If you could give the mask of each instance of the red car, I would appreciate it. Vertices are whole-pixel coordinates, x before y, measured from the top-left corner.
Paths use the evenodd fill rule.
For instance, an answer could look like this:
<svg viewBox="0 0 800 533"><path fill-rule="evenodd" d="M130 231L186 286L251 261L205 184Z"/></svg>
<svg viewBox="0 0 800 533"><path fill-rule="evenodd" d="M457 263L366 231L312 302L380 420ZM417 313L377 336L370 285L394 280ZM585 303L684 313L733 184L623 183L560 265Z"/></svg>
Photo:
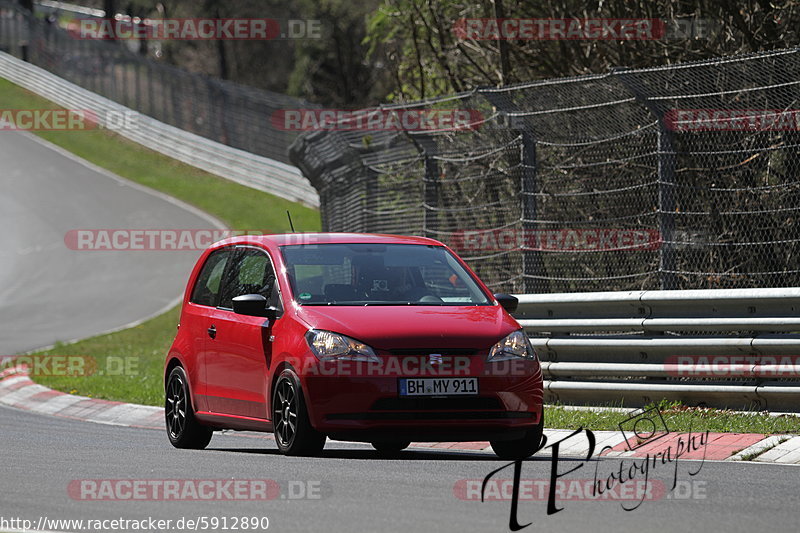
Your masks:
<svg viewBox="0 0 800 533"><path fill-rule="evenodd" d="M495 453L504 458L527 457L536 451L541 439L543 423L541 366L527 337L510 313L516 308L516 297L492 294L463 261L441 242L425 238L382 235L320 233L237 237L216 243L202 254L188 281L177 335L165 363L166 426L170 442L177 448L206 448L214 430L227 429L273 432L280 451L291 456L319 454L327 439L369 442L380 452L398 452L414 441L460 441L489 440Z"/></svg>

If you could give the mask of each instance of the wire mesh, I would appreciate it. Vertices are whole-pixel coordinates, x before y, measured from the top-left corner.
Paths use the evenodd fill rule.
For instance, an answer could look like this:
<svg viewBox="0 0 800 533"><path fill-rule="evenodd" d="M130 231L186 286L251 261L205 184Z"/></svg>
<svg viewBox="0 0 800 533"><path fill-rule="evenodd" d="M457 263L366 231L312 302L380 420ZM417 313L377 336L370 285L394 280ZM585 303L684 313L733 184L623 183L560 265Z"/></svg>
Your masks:
<svg viewBox="0 0 800 533"><path fill-rule="evenodd" d="M447 130L409 129L399 132L341 131L333 125L321 131L301 135L290 150L293 160L323 194L323 219L326 230L416 234L435 238L455 248L494 290L510 292L561 292L611 290L727 288L796 286L800 280L797 258L800 251L799 201L800 57L795 49L647 69L616 69L601 75L540 81L503 88L486 88L438 99L380 108L385 111L461 109L476 117L468 127ZM353 209L364 210L355 224Z"/></svg>
<svg viewBox="0 0 800 533"><path fill-rule="evenodd" d="M77 85L160 121L235 148L288 163L287 149L298 133L273 127L270 119L279 110L298 108L302 109L318 107L303 100L194 73L148 58L128 48L124 42L80 39L47 19L34 16L10 2L0 0L0 50L21 58Z"/></svg>
<svg viewBox="0 0 800 533"><path fill-rule="evenodd" d="M304 101L195 74L145 58L118 43L75 39L63 30L0 0L0 49L31 62L85 88L169 124L237 148L299 166L321 194L323 224L326 230L414 234L436 238L455 248L495 290L511 292L559 292L613 290L796 286L800 280L798 225L800 145L800 63L796 49L646 69L618 69L599 75L539 81L502 88L486 88L432 100L380 107L381 112L464 110L472 118L469 127L452 129L364 130L329 127L301 135L275 127L269 119L279 110L316 107Z"/></svg>

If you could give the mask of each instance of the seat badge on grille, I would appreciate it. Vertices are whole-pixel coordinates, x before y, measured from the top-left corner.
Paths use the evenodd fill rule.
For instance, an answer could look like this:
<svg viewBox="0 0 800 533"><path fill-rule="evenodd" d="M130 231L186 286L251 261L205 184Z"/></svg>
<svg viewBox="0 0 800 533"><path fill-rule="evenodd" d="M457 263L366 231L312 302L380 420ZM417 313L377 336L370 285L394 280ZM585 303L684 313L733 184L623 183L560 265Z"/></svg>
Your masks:
<svg viewBox="0 0 800 533"><path fill-rule="evenodd" d="M432 365L440 364L443 362L443 358L442 354L429 354L429 363Z"/></svg>

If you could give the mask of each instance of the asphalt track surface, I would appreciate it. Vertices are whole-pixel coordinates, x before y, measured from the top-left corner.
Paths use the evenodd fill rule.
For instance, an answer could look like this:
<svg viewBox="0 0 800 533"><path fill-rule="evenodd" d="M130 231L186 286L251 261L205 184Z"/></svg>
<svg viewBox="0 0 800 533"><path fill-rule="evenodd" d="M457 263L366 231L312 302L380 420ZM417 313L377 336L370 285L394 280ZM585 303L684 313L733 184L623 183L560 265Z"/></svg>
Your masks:
<svg viewBox="0 0 800 533"><path fill-rule="evenodd" d="M40 516L59 519L172 519L206 517L269 517L269 531L304 532L413 532L417 531L508 532L510 502L463 501L454 496L454 486L462 479L480 479L506 463L487 453L407 450L396 459L382 459L367 445L329 442L320 458L293 458L279 455L274 442L255 434L215 434L207 451L185 451L172 448L162 431L113 426L49 417L0 406L0 463L2 467L2 490L0 494L0 517L15 517L38 521ZM664 499L644 502L636 511L625 512L618 502L557 501L564 510L548 517L546 501L520 502L519 523L533 523L523 531L625 532L664 531L752 532L757 531L796 532L800 521L797 505L798 467L763 464L705 462L693 479L703 485L704 499ZM269 479L281 483L281 495L267 501L86 501L68 491L71 482L84 479L100 480L229 479ZM552 465L548 455L523 462L522 479L547 479ZM288 481L321 488L315 499L288 499ZM684 480L701 465L697 461L678 462L677 479ZM654 472L651 478L669 482L673 472ZM604 459L600 469L616 470L617 459ZM561 471L579 464L578 460L566 460L558 465ZM513 477L509 468L495 477L506 479ZM580 473L566 475L567 480L587 477Z"/></svg>
<svg viewBox="0 0 800 533"><path fill-rule="evenodd" d="M182 291L199 251L77 251L68 249L63 238L70 229L207 229L216 227L212 219L196 210L86 164L28 134L0 131L0 229L0 355L10 355L115 329L154 314L174 303Z"/></svg>

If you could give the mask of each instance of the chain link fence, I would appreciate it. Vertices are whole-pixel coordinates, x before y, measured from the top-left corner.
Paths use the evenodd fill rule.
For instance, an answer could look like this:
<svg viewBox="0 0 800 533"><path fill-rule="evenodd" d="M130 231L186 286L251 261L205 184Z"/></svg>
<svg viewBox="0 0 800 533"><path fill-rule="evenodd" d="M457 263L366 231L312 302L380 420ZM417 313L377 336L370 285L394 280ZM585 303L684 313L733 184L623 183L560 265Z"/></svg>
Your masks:
<svg viewBox="0 0 800 533"><path fill-rule="evenodd" d="M292 158L320 193L325 230L416 234L435 238L453 246L494 290L517 293L661 289L739 288L796 286L800 280L800 225L797 217L800 206L800 52L796 49L647 69L617 69L602 75L540 81L503 88L491 88L400 106L383 106L372 114L404 118L410 112L444 113L460 109L472 118L465 127L354 127L352 121L333 121L300 136L290 150Z"/></svg>
<svg viewBox="0 0 800 533"><path fill-rule="evenodd" d="M48 20L36 18L9 2L0 0L0 48L78 85L173 126L249 152L298 165L321 194L323 223L326 230L418 234L436 238L456 248L494 289L519 293L619 290L796 286L800 280L800 268L795 260L800 240L796 224L799 197L800 60L797 49L648 69L619 69L600 75L541 81L499 89L488 88L428 101L379 108L382 115L462 111L471 118L466 127L372 128L334 122L298 137L293 127L276 127L275 114L283 110L315 108L304 101L195 74L148 59L116 42L79 40Z"/></svg>
<svg viewBox="0 0 800 533"><path fill-rule="evenodd" d="M277 110L314 107L305 101L280 94L252 88L194 73L150 59L129 49L124 42L79 39L52 19L35 17L12 2L0 0L0 50L25 60L77 85L167 124L241 150L288 163L287 149L296 136L295 132L278 130L271 125L270 118Z"/></svg>

